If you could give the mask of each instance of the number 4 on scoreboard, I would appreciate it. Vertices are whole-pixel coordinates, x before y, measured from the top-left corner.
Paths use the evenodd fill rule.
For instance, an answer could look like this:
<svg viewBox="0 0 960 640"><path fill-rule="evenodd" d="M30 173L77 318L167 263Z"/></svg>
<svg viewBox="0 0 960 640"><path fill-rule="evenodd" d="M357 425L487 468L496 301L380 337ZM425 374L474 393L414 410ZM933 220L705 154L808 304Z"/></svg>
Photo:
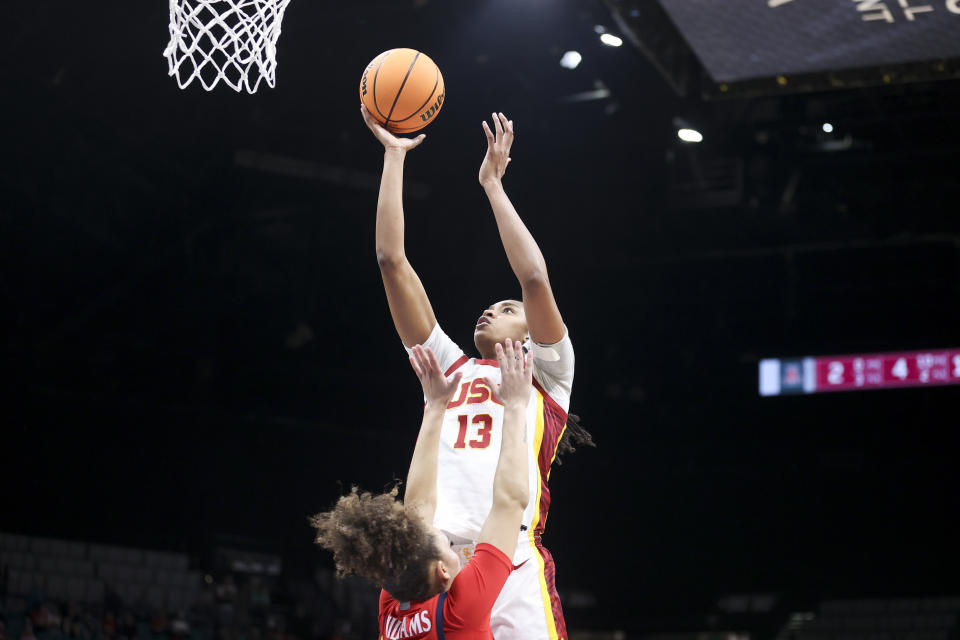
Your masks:
<svg viewBox="0 0 960 640"><path fill-rule="evenodd" d="M908 376L909 372L907 362L905 357L900 357L895 363L891 371L892 374L901 380L905 380Z"/></svg>

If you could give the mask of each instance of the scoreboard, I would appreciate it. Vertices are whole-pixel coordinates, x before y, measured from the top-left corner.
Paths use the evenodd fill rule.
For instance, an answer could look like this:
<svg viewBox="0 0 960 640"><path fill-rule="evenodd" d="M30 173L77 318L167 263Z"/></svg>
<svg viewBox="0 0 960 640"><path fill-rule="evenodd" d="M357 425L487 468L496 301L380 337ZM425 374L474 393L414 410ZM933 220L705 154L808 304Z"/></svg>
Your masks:
<svg viewBox="0 0 960 640"><path fill-rule="evenodd" d="M919 386L934 386L960 384L960 349L942 350L775 359L763 359L759 365L759 393L763 396Z"/></svg>
<svg viewBox="0 0 960 640"><path fill-rule="evenodd" d="M949 61L960 56L960 0L766 0L659 0L662 6L714 81L727 82L786 75L816 73L856 68L895 65L928 61ZM634 4L643 4L642 0L634 0Z"/></svg>

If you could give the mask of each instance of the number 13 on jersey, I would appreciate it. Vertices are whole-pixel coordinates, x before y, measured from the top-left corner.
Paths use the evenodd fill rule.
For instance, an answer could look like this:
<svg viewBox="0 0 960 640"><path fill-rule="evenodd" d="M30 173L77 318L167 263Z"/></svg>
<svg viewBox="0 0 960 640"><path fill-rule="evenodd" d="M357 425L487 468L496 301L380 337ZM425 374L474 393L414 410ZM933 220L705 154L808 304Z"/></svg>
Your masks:
<svg viewBox="0 0 960 640"><path fill-rule="evenodd" d="M474 415L471 420L470 415L462 414L457 415L459 426L458 436L453 449L464 449L468 447L474 449L485 449L490 445L493 422L492 416L488 414L480 414ZM475 437L467 440L468 432ZM474 430L469 428L471 424L474 425Z"/></svg>

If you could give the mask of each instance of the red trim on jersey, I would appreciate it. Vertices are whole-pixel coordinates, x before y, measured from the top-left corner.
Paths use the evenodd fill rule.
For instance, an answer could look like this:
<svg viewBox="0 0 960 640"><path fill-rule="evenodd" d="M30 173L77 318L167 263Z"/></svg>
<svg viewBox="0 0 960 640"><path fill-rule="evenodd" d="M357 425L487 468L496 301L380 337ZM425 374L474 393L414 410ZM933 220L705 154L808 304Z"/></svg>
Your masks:
<svg viewBox="0 0 960 640"><path fill-rule="evenodd" d="M480 365L484 365L493 366L499 368L499 364L498 360L494 359L476 359L474 364Z"/></svg>
<svg viewBox="0 0 960 640"><path fill-rule="evenodd" d="M543 398L543 422L544 426L540 449L537 454L541 485L540 492L539 516L535 533L543 533L547 518L551 501L551 496L548 482L550 467L556 454L557 448L567 420L567 412L545 392L542 386L535 379L532 383Z"/></svg>
<svg viewBox="0 0 960 640"><path fill-rule="evenodd" d="M458 360L454 362L451 366L444 374L445 378L449 376L455 371L469 360L468 355L462 355Z"/></svg>
<svg viewBox="0 0 960 640"><path fill-rule="evenodd" d="M549 595L551 604L551 608L553 615L558 638L564 639L568 637L560 599L555 584L555 564L551 553L543 546L539 535L535 535L534 538L536 546L543 560L544 568L544 577Z"/></svg>
<svg viewBox="0 0 960 640"><path fill-rule="evenodd" d="M545 409L547 408L546 405L550 405L550 408L561 415L563 424L566 424L567 416L567 412L547 393L539 382L534 378L532 382L534 387L543 395L545 402Z"/></svg>

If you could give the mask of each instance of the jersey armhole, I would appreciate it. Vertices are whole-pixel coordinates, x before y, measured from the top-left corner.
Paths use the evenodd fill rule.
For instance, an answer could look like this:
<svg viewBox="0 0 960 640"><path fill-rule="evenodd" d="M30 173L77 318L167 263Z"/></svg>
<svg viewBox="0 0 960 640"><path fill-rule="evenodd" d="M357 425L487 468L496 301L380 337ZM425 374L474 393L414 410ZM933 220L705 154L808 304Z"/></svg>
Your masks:
<svg viewBox="0 0 960 640"><path fill-rule="evenodd" d="M453 363L444 373L444 377L448 377L454 373L458 369L470 360L467 355L463 355Z"/></svg>

